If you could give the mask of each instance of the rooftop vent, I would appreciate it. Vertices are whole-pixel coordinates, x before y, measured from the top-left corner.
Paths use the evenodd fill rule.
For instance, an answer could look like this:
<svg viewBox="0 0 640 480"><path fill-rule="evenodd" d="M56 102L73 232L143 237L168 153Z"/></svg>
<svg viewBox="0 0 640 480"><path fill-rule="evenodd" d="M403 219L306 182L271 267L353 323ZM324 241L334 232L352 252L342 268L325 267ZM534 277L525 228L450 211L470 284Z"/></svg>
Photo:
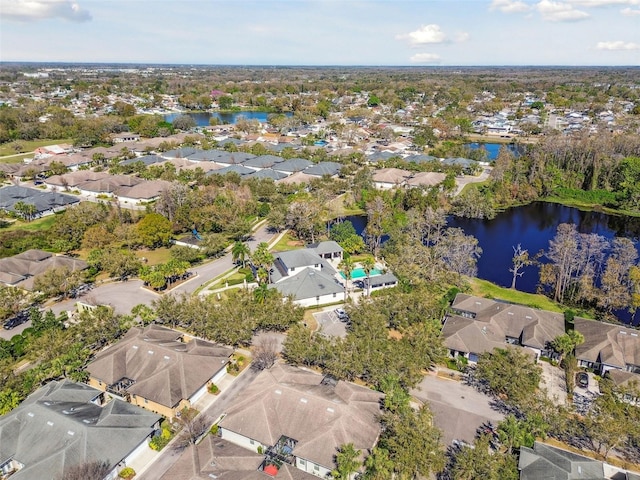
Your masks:
<svg viewBox="0 0 640 480"><path fill-rule="evenodd" d="M326 412L333 413L336 411L333 408L329 407L326 410L328 411Z"/></svg>
<svg viewBox="0 0 640 480"><path fill-rule="evenodd" d="M514 315L514 313L512 312L508 312L508 315Z"/></svg>
<svg viewBox="0 0 640 480"><path fill-rule="evenodd" d="M308 400L305 398L301 398L300 401L302 403L306 403L304 404L308 403Z"/></svg>
<svg viewBox="0 0 640 480"><path fill-rule="evenodd" d="M154 352L152 350L148 350L148 354L153 354Z"/></svg>
<svg viewBox="0 0 640 480"><path fill-rule="evenodd" d="M133 345L132 349L133 348L134 349L138 349L139 347L137 345Z"/></svg>
<svg viewBox="0 0 640 480"><path fill-rule="evenodd" d="M282 394L281 390L277 390L279 389L275 390L275 393L279 395Z"/></svg>
<svg viewBox="0 0 640 480"><path fill-rule="evenodd" d="M528 319L532 319L532 317L528 315L524 318Z"/></svg>
<svg viewBox="0 0 640 480"><path fill-rule="evenodd" d="M166 360L169 360L170 358L170 357L165 355L163 358Z"/></svg>
<svg viewBox="0 0 640 480"><path fill-rule="evenodd" d="M71 436L75 435L75 432L74 432L70 430L69 431L68 429L67 434Z"/></svg>
<svg viewBox="0 0 640 480"><path fill-rule="evenodd" d="M28 412L27 415L30 417L34 417L34 414L32 412Z"/></svg>
<svg viewBox="0 0 640 480"><path fill-rule="evenodd" d="M52 426L54 425L54 423L50 421L47 421L47 425Z"/></svg>

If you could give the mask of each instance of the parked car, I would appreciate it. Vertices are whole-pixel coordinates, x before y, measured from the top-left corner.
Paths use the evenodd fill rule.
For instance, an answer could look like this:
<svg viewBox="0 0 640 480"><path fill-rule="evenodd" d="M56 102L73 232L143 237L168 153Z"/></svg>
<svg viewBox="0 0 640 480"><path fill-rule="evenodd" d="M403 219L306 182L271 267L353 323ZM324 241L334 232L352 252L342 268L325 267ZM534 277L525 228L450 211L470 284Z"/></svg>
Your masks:
<svg viewBox="0 0 640 480"><path fill-rule="evenodd" d="M576 375L576 383L579 387L583 388L587 388L589 384L589 377L587 373L585 372L578 372Z"/></svg>
<svg viewBox="0 0 640 480"><path fill-rule="evenodd" d="M345 310L341 308L337 308L335 311L336 314L339 320L343 321L347 321L349 319L348 315Z"/></svg>
<svg viewBox="0 0 640 480"><path fill-rule="evenodd" d="M4 329L8 330L16 327L28 321L30 317L28 311L22 311L15 316L6 321L4 325Z"/></svg>

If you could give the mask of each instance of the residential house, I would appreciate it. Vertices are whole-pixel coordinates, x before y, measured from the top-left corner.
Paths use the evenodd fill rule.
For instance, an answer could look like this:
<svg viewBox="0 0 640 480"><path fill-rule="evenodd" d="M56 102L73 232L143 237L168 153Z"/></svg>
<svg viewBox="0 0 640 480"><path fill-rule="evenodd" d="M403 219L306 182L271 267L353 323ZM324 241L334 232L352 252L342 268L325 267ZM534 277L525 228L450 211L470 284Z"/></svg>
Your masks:
<svg viewBox="0 0 640 480"><path fill-rule="evenodd" d="M306 184L310 183L312 179L317 178L311 175L309 175L302 171L298 171L284 178L277 181L277 183L290 184ZM283 173L288 173L286 172L280 172Z"/></svg>
<svg viewBox="0 0 640 480"><path fill-rule="evenodd" d="M521 447L518 466L520 474L520 480L581 480L585 479L594 480L640 480L640 475L622 469L600 461L549 445L539 442L535 442L533 448Z"/></svg>
<svg viewBox="0 0 640 480"><path fill-rule="evenodd" d="M117 399L105 402L104 393L88 386L67 380L50 382L29 396L19 407L0 417L0 477L9 476L13 480L39 480L64 478L72 467L88 462L100 461L108 464L110 472L105 478L109 480L115 479L121 470L148 448L148 442L159 425L160 416Z"/></svg>
<svg viewBox="0 0 640 480"><path fill-rule="evenodd" d="M640 374L640 331L619 325L611 324L580 318L574 318L574 329L583 335L585 341L576 347L576 356L579 366L590 368L600 375L610 370L617 369L633 373Z"/></svg>
<svg viewBox="0 0 640 480"><path fill-rule="evenodd" d="M384 168L375 171L372 176L372 179L376 188L384 190L400 187L404 187L408 178L412 175L410 171L394 168Z"/></svg>
<svg viewBox="0 0 640 480"><path fill-rule="evenodd" d="M292 297L294 302L303 306L311 306L344 301L345 297L344 285L329 261L339 262L342 257L343 249L335 242L329 241L312 244L308 248L275 253L274 265L270 273L271 284L269 288L277 289L283 296Z"/></svg>
<svg viewBox="0 0 640 480"><path fill-rule="evenodd" d="M313 163L308 160L300 158L293 158L276 164L272 167L274 170L289 174L292 173L301 172L314 165Z"/></svg>
<svg viewBox="0 0 640 480"><path fill-rule="evenodd" d="M386 272L378 275L373 275L363 278L362 282L364 290L372 292L384 288L391 288L397 286L398 280L396 276L390 272Z"/></svg>
<svg viewBox="0 0 640 480"><path fill-rule="evenodd" d="M214 435L208 435L191 448L197 449L197 455L194 455L191 449L186 449L174 464L161 476L159 480L209 480L218 478L222 480L263 480L268 479L270 468L265 469L265 455L242 447ZM312 480L318 477L302 471L291 465L283 463L277 472L277 480Z"/></svg>
<svg viewBox="0 0 640 480"><path fill-rule="evenodd" d="M61 211L70 206L79 203L79 199L73 196L54 192L50 192L39 189L12 185L0 188L0 211L4 210L8 212L18 213L15 208L16 204L22 203L35 206L34 218L45 216Z"/></svg>
<svg viewBox="0 0 640 480"><path fill-rule="evenodd" d="M305 169L304 172L309 175L320 177L327 176L332 177L336 177L340 172L343 166L342 164L335 162L331 162L325 161L311 166Z"/></svg>
<svg viewBox="0 0 640 480"><path fill-rule="evenodd" d="M611 369L606 372L605 376L611 380L616 387L622 389L624 392L622 399L631 404L640 406L640 374L630 372L616 369Z"/></svg>
<svg viewBox="0 0 640 480"><path fill-rule="evenodd" d="M464 294L457 294L445 319L441 334L445 345L453 357L460 355L466 357L469 361L476 362L480 354L491 351L495 348L504 348L509 345L524 347L537 357L550 354L549 344L557 337L565 333L564 316L561 314Z"/></svg>
<svg viewBox="0 0 640 480"><path fill-rule="evenodd" d="M277 290L285 297L291 297L294 303L304 307L318 306L331 303L342 302L346 300L344 286L337 280L335 276L322 271L311 268L306 268L293 275L281 279L278 283L268 285L268 288Z"/></svg>
<svg viewBox="0 0 640 480"><path fill-rule="evenodd" d="M114 144L118 143L129 142L135 142L140 140L140 135L136 133L130 132L120 132L122 133L112 134L111 138Z"/></svg>
<svg viewBox="0 0 640 480"><path fill-rule="evenodd" d="M281 157L274 155L263 155L248 159L242 164L246 167L253 168L257 170L261 169L270 168L279 163L282 163L285 159Z"/></svg>
<svg viewBox="0 0 640 480"><path fill-rule="evenodd" d="M218 381L226 372L226 367L233 349L199 339L190 339L180 332L156 325L151 325L144 328L134 327L116 344L101 352L87 366L91 386L126 399L136 405L140 406L169 418L176 416L183 408L190 407L205 393L209 384Z"/></svg>
<svg viewBox="0 0 640 480"><path fill-rule="evenodd" d="M311 250L317 254L321 258L336 262L340 262L343 258L344 249L335 241L324 241L307 245L307 249Z"/></svg>
<svg viewBox="0 0 640 480"><path fill-rule="evenodd" d="M274 181L283 180L281 179L287 178L288 175L282 172L278 172L270 168L263 168L265 169L258 170L246 176L248 178L253 178L261 180L262 179L270 179Z"/></svg>
<svg viewBox="0 0 640 480"><path fill-rule="evenodd" d="M66 268L73 272L86 269L89 265L84 261L79 259L61 255L56 255L41 250L31 249L16 255L0 259L0 283L21 288L27 290L32 290L35 278L49 270L55 268Z"/></svg>
<svg viewBox="0 0 640 480"><path fill-rule="evenodd" d="M406 180L407 187L432 187L441 184L446 178L446 174L439 172L418 172Z"/></svg>
<svg viewBox="0 0 640 480"><path fill-rule="evenodd" d="M365 387L334 379L306 370L282 364L276 364L270 369L262 371L249 387L244 391L241 399L228 408L218 428L222 438L252 451L261 451L265 453L264 470L271 465L286 464L325 479L335 467L335 456L341 446L350 443L365 455L371 452L379 437L382 394Z"/></svg>

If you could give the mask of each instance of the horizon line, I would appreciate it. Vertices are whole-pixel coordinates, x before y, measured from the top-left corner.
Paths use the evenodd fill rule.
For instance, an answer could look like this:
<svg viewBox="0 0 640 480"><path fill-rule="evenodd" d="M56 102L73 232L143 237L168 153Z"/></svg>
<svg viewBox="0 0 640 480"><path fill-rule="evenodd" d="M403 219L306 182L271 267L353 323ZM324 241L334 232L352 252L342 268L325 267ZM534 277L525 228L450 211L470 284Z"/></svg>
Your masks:
<svg viewBox="0 0 640 480"><path fill-rule="evenodd" d="M116 65L171 66L214 67L249 67L272 68L284 67L293 68L378 68L636 68L640 69L640 65L592 65L588 64L580 65L554 64L472 64L450 65L426 64L422 65L410 64L267 64L253 64L197 63L191 62L179 63L167 62L169 63L137 61L48 61L40 60L36 61L24 60L0 60L0 65L20 64L33 65L41 64L50 65Z"/></svg>

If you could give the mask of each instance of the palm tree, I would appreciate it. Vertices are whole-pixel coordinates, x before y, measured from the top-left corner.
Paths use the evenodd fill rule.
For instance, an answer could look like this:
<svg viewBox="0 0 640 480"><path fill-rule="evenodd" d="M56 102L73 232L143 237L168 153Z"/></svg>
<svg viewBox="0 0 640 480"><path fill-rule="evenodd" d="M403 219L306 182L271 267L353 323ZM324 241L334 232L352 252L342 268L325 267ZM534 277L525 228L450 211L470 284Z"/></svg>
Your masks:
<svg viewBox="0 0 640 480"><path fill-rule="evenodd" d="M351 280L351 275L354 269L354 264L350 257L345 257L340 263L338 267L343 274L345 278L345 301L348 296L348 285L350 278Z"/></svg>
<svg viewBox="0 0 640 480"><path fill-rule="evenodd" d="M265 270L267 272L266 279L267 283L270 283L270 270L274 261L274 257L269 251L269 247L266 242L262 242L257 245L256 249L252 255L251 254L252 261L259 273L261 270ZM261 274L258 279L261 284L263 282Z"/></svg>
<svg viewBox="0 0 640 480"><path fill-rule="evenodd" d="M231 250L233 263L240 261L243 269L245 267L246 261L249 257L251 252L248 246L244 243L240 241L236 241L233 245Z"/></svg>
<svg viewBox="0 0 640 480"><path fill-rule="evenodd" d="M375 266L375 260L371 257L367 257L361 262L364 273L365 272L367 280L367 296L370 296L370 275L373 270Z"/></svg>

